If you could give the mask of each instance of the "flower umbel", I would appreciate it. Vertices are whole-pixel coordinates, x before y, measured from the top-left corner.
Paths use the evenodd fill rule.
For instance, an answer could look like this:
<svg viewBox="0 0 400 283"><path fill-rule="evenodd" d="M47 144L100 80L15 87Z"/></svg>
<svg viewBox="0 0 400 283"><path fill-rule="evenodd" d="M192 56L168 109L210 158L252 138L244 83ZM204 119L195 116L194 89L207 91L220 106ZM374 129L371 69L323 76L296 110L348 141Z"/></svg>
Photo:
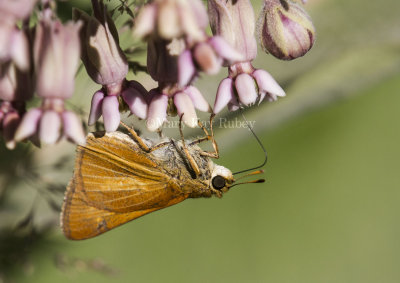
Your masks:
<svg viewBox="0 0 400 283"><path fill-rule="evenodd" d="M278 99L276 98L285 96L285 93L268 72L261 69L255 69L251 62L257 56L257 51L256 40L254 36L255 28L255 19L253 10L250 0L244 0L230 1L222 0L209 0L209 7L208 11L210 16L211 26L214 33L222 37L236 49L244 55L245 59L241 62L229 64L229 73L228 77L222 80L218 88L213 112L218 114L227 104L230 111L234 111L243 106L249 106L257 102L261 103L266 96L270 102Z"/></svg>

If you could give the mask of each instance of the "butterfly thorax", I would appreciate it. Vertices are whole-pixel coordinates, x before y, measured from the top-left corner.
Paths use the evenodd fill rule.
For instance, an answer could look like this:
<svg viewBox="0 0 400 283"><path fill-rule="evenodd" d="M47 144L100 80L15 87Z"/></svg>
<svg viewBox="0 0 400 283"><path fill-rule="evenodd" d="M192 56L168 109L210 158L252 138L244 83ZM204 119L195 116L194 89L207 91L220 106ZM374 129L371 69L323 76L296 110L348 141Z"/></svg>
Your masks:
<svg viewBox="0 0 400 283"><path fill-rule="evenodd" d="M188 150L191 156L197 164L200 170L200 175L196 176L195 171L191 168L190 163L184 153L181 141L170 140L169 144L166 146L156 150L151 153L153 160L159 164L163 171L173 179L181 189L183 194L188 194L190 198L207 197L211 197L212 192L209 188L210 180L214 164L209 157L201 155L202 149L196 145L190 145L190 141L187 141L188 146Z"/></svg>

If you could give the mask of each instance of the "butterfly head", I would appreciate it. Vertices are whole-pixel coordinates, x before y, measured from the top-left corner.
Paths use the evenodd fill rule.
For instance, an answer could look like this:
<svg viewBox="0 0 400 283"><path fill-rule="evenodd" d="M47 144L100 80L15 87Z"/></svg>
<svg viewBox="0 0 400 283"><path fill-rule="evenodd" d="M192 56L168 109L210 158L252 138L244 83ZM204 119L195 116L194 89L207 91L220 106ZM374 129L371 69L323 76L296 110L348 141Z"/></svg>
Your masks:
<svg viewBox="0 0 400 283"><path fill-rule="evenodd" d="M234 182L235 181L232 172L228 169L224 167L219 165L215 165L213 170L212 172L212 176L210 186L212 190L216 195L220 197L223 193L227 192Z"/></svg>
<svg viewBox="0 0 400 283"><path fill-rule="evenodd" d="M223 193L225 193L231 188L237 185L253 183L262 183L266 181L263 179L259 179L245 182L237 183L236 181L243 178L257 174L261 174L265 171L261 170L258 170L245 175L240 177L236 180L235 180L231 171L223 166L215 165L212 174L211 182L210 187L213 193L219 197L221 197Z"/></svg>

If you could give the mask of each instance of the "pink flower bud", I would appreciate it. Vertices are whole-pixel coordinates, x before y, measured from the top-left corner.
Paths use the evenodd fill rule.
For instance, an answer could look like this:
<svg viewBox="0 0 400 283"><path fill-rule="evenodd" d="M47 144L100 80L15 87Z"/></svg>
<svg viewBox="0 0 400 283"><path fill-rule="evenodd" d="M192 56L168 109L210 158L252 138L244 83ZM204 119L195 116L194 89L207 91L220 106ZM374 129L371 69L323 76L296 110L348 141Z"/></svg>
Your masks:
<svg viewBox="0 0 400 283"><path fill-rule="evenodd" d="M265 52L270 53L277 58L285 60L291 60L302 56L308 52L314 44L315 38L315 29L310 17L300 4L290 0L264 0L264 5L258 20L258 37Z"/></svg>
<svg viewBox="0 0 400 283"><path fill-rule="evenodd" d="M110 85L116 83L121 83L125 78L128 72L128 64L125 56L119 45L119 40L117 31L115 25L106 9L102 1L94 0L93 3L94 16L90 16L81 10L74 9L74 19L83 21L84 25L80 32L82 56L82 60L90 77L97 83L103 85Z"/></svg>
<svg viewBox="0 0 400 283"><path fill-rule="evenodd" d="M257 56L257 44L254 36L255 28L255 20L254 13L250 0L244 0L228 1L224 0L209 0L208 11L211 27L214 35L218 35L224 38L227 43L243 55L243 61L251 61Z"/></svg>

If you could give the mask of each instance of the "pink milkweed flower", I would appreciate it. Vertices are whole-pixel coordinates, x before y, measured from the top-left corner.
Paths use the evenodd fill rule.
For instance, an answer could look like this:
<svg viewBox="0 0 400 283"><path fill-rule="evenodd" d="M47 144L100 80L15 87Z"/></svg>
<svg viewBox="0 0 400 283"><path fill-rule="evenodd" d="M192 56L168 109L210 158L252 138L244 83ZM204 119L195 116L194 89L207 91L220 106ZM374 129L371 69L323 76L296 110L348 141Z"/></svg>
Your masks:
<svg viewBox="0 0 400 283"><path fill-rule="evenodd" d="M23 112L24 105L19 105L6 101L2 101L4 102L0 102L0 131L4 139L6 147L9 149L14 149L16 145L16 142L14 138L15 132L20 122L21 116Z"/></svg>
<svg viewBox="0 0 400 283"><path fill-rule="evenodd" d="M73 112L65 110L64 101L72 96L74 89L74 78L78 66L80 54L79 49L79 30L82 24L69 22L63 26L60 21L43 20L37 25L34 47L34 54L35 70L37 79L36 86L36 90L39 97L43 99L41 107L29 110L23 117L21 122L15 134L15 140L19 141L35 135L39 136L40 141L46 144L55 144L63 135L69 140L79 144L85 144L85 139L84 132L80 120Z"/></svg>
<svg viewBox="0 0 400 283"><path fill-rule="evenodd" d="M180 86L184 86L190 84L197 75L200 70L211 75L218 73L221 67L224 62L228 62L231 64L243 60L243 56L233 48L220 36L214 36L212 37L206 37L203 41L191 43L186 43L190 46L184 50L179 56L178 63L178 81Z"/></svg>
<svg viewBox="0 0 400 283"><path fill-rule="evenodd" d="M108 91L103 88L97 91L92 98L91 107L88 124L93 125L102 115L106 132L111 132L117 130L120 120L120 105L122 104L122 100L129 108L132 113L141 119L146 119L147 115L148 105L146 101L148 94L145 88L137 81L126 81L121 91L118 91L115 95L111 94L109 90Z"/></svg>
<svg viewBox="0 0 400 283"><path fill-rule="evenodd" d="M211 108L207 101L204 98L199 90L193 86L181 88L174 85L168 85L162 88L157 88L150 91L151 101L149 105L146 126L151 131L155 131L159 129L167 119L167 114L177 113L179 116L183 115L182 119L184 123L190 127L197 127L198 121L195 109L205 112L211 112Z"/></svg>
<svg viewBox="0 0 400 283"><path fill-rule="evenodd" d="M315 29L310 17L300 4L289 0L282 1L278 0L264 0L263 8L260 14L258 22L258 38L265 52L269 53L278 58L284 60L291 60L303 56L310 50L314 43L315 39Z"/></svg>
<svg viewBox="0 0 400 283"><path fill-rule="evenodd" d="M126 81L126 76L128 72L128 64L127 59L119 45L119 40L117 30L103 2L98 0L92 0L94 15L90 16L84 12L78 9L74 10L74 19L83 21L84 25L80 33L82 54L81 58L90 77L97 83L102 85L103 87L93 95L88 123L90 125L94 124L102 115L106 132L115 131L118 127L120 120L120 106L127 105L132 113L144 120L147 114L147 104L146 100L147 92L141 84L135 81Z"/></svg>
<svg viewBox="0 0 400 283"><path fill-rule="evenodd" d="M258 101L260 103L266 96L269 101L273 101L280 97L285 96L285 93L268 72L260 69L255 69L250 62L257 56L257 43L254 35L255 31L255 18L253 9L250 0L244 0L230 1L222 0L209 0L208 12L213 33L220 36L244 56L244 61L229 65L229 76L222 81L219 85L213 111L216 113L220 112L227 104L230 111L234 111L243 106L250 106Z"/></svg>
<svg viewBox="0 0 400 283"><path fill-rule="evenodd" d="M21 118L25 111L25 102L31 98L33 93L31 83L31 79L29 74L20 70L12 63L7 63L0 66L0 100L3 102L0 102L0 131L2 132L7 148L12 149L16 147L16 142L14 138L15 132L20 123Z"/></svg>
<svg viewBox="0 0 400 283"><path fill-rule="evenodd" d="M230 111L234 111L243 106L249 106L256 103L256 102L261 103L266 96L269 101L275 101L279 97L285 97L285 92L267 71L260 69L256 69L248 62L245 63L238 63L229 67L229 76L223 80L221 82L218 88L213 110L214 113L219 113L227 104Z"/></svg>
<svg viewBox="0 0 400 283"><path fill-rule="evenodd" d="M25 34L22 30L18 29L15 25L4 22L0 18L0 65L9 62L13 62L17 65L19 69L24 70L28 70L29 66L30 55L29 48L29 44Z"/></svg>
<svg viewBox="0 0 400 283"><path fill-rule="evenodd" d="M203 4L200 0L156 0L146 5L141 10L135 21L133 33L134 37L143 38L152 35L163 39L170 40L182 37L189 37L195 40L203 38L204 31L207 26L208 22L207 14Z"/></svg>
<svg viewBox="0 0 400 283"><path fill-rule="evenodd" d="M22 30L17 27L17 22L26 19L30 15L37 0L27 0L23 1L7 0L1 0L0 3L0 64L12 61L22 70L27 70L29 67L29 44L25 34Z"/></svg>
<svg viewBox="0 0 400 283"><path fill-rule="evenodd" d="M251 61L257 56L257 43L254 36L255 30L255 18L253 8L249 0L238 0L234 1L218 0L208 0L208 13L210 21L210 25L214 35L219 35L231 46L244 56L243 61Z"/></svg>

